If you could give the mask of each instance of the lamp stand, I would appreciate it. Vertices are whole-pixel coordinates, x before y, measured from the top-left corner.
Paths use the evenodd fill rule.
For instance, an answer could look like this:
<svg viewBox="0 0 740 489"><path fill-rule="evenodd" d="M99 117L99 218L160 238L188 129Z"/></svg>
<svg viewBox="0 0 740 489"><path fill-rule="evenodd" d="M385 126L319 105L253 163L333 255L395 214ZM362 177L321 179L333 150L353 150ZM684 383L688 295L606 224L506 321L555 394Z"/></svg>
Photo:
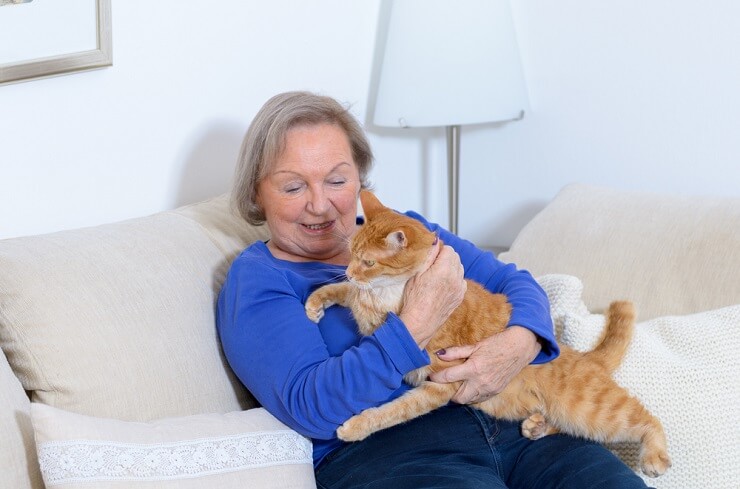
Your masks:
<svg viewBox="0 0 740 489"><path fill-rule="evenodd" d="M448 200L449 212L449 230L454 234L458 233L459 172L460 140L460 125L454 125L452 126L446 126L448 173L449 201Z"/></svg>

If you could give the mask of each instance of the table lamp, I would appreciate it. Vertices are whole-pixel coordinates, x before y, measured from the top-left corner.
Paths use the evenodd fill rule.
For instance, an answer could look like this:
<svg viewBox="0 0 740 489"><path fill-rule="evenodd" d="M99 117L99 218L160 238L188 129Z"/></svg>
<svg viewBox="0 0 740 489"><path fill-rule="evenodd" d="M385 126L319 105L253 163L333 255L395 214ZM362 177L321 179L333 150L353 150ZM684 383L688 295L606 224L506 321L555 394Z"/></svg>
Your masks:
<svg viewBox="0 0 740 489"><path fill-rule="evenodd" d="M446 127L449 177L449 229L456 234L458 230L458 213L460 126L520 119L528 107L526 90L509 3L505 0L395 0L390 2L387 19L381 19L381 26L386 32L385 42L378 45L383 54L377 78L376 96L371 120L377 127Z"/></svg>

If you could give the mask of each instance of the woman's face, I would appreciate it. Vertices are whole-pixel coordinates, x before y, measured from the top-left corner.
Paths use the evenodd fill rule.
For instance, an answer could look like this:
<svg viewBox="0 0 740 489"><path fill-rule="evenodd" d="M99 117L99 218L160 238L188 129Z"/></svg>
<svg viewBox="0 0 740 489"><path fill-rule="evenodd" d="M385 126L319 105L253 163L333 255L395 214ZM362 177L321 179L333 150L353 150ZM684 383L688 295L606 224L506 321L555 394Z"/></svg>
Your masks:
<svg viewBox="0 0 740 489"><path fill-rule="evenodd" d="M359 172L353 158L348 137L340 127L328 124L298 126L287 132L285 149L273 164L265 178L258 185L257 201L264 211L271 236L268 246L275 257L292 261L322 261L339 264L347 264L349 259L349 239L356 227L357 198L360 188Z"/></svg>

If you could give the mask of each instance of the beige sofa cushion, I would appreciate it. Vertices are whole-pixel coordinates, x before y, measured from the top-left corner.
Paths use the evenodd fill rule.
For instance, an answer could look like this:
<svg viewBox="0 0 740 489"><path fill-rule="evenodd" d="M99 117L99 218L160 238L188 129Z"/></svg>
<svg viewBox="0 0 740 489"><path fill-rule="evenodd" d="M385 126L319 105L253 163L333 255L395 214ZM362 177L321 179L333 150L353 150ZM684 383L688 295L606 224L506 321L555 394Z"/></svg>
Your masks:
<svg viewBox="0 0 740 489"><path fill-rule="evenodd" d="M4 355L0 351L0 431L2 438L0 445L0 486L15 489L44 489L38 465L31 423L30 408L30 403L20 383L12 372Z"/></svg>
<svg viewBox="0 0 740 489"><path fill-rule="evenodd" d="M123 421L79 415L45 405L34 403L31 408L41 467L46 487L111 489L115 488L198 489L240 489L254 487L265 489L302 489L315 488L310 441L285 426L262 408L219 414L205 414L163 419L145 423Z"/></svg>
<svg viewBox="0 0 740 489"><path fill-rule="evenodd" d="M535 276L547 274L567 274L579 277L584 282L584 300L590 311L602 312L613 299L629 299L636 302L641 320L669 314L687 314L740 303L740 199L665 196L654 194L621 191L577 184L564 188L548 206L526 225L507 252L500 255L500 259L530 270Z"/></svg>
<svg viewBox="0 0 740 489"><path fill-rule="evenodd" d="M214 315L216 298L231 259L250 242L267 236L265 230L249 226L233 215L224 196L178 210L108 225L38 236L0 241L0 343L25 389L31 391L33 400L79 413L128 420L145 420L207 412L228 412L253 406L252 400L226 366L216 335Z"/></svg>

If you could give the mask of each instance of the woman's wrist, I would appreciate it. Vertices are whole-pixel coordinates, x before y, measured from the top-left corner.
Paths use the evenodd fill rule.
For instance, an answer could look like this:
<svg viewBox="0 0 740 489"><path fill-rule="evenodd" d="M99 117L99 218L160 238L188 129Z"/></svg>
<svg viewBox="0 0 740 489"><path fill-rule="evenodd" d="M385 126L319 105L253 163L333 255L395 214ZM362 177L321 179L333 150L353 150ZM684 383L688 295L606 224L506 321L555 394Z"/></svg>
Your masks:
<svg viewBox="0 0 740 489"><path fill-rule="evenodd" d="M542 348L541 340L534 332L522 326L516 325L512 325L507 328L511 335L515 337L518 345L520 345L525 355L528 364L534 360L540 352Z"/></svg>
<svg viewBox="0 0 740 489"><path fill-rule="evenodd" d="M405 326L409 333L420 349L424 349L431 338L433 333L429 333L429 328L424 328L419 326L421 323L413 313L409 311L402 311L399 315L399 317Z"/></svg>

